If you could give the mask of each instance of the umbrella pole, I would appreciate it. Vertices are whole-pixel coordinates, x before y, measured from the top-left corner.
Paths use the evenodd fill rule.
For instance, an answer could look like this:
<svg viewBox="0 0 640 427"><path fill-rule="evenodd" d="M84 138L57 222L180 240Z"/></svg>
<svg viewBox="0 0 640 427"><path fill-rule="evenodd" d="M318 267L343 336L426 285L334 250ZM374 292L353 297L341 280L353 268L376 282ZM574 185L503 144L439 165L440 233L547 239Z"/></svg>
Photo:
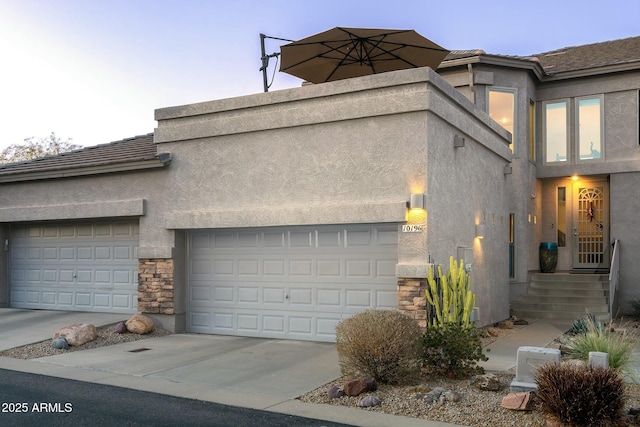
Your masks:
<svg viewBox="0 0 640 427"><path fill-rule="evenodd" d="M263 76L263 81L264 93L268 92L268 85L267 70L269 59L265 54L265 41L266 35L260 33L261 51L261 55L262 65L261 69Z"/></svg>
<svg viewBox="0 0 640 427"><path fill-rule="evenodd" d="M263 84L264 92L268 92L269 86L267 74L267 70L269 63L269 58L280 56L280 52L275 52L269 55L266 55L265 48L265 38L290 42L292 42L292 40L280 38L275 37L267 36L261 33L260 35L261 51L261 57L262 65L260 69L263 75Z"/></svg>

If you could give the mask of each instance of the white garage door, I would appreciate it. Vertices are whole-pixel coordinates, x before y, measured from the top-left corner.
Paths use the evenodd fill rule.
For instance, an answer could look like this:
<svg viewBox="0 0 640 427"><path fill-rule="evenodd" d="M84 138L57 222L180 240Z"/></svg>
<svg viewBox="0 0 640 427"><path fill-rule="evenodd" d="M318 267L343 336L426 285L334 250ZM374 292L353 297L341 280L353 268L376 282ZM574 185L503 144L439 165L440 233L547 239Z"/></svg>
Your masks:
<svg viewBox="0 0 640 427"><path fill-rule="evenodd" d="M397 299L395 269L397 262L397 224L375 225L360 225L303 226L287 227L194 231L189 235L189 307L187 326L189 332L320 341L335 341L335 325L342 319L368 308L397 308Z"/></svg>
<svg viewBox="0 0 640 427"><path fill-rule="evenodd" d="M108 223L71 225L33 225L12 227L10 246L10 306L18 308L125 313L135 313L137 305L137 250L139 239L137 222Z"/></svg>

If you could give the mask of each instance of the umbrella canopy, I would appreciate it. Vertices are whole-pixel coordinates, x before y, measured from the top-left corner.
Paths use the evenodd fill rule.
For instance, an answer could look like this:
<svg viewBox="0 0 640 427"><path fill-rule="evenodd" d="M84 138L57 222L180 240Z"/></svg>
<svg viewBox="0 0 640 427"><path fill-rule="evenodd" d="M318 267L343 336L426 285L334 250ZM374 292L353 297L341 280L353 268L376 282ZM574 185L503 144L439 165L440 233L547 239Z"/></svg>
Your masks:
<svg viewBox="0 0 640 427"><path fill-rule="evenodd" d="M422 36L413 30L371 29L338 27L288 44L281 47L281 61L280 70L313 83L319 83L391 71L428 66L435 70L449 51Z"/></svg>

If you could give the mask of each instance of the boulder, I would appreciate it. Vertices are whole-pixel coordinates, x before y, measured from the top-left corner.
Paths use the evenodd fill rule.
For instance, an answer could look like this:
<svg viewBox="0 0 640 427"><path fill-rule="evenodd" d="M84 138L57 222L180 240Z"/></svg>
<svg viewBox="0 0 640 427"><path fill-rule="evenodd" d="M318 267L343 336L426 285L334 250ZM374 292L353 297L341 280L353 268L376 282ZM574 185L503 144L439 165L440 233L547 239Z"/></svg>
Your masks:
<svg viewBox="0 0 640 427"><path fill-rule="evenodd" d="M497 325L498 328L503 329L513 329L514 324L513 321L509 320L506 320L499 322Z"/></svg>
<svg viewBox="0 0 640 427"><path fill-rule="evenodd" d="M125 323L126 329L130 332L138 334L147 334L153 331L155 326L153 320L146 316L138 314L134 314Z"/></svg>
<svg viewBox="0 0 640 427"><path fill-rule="evenodd" d="M343 387L344 393L348 396L357 396L365 392L373 391L377 391L377 384L374 378L370 376L364 376L357 379L351 380L346 383Z"/></svg>
<svg viewBox="0 0 640 427"><path fill-rule="evenodd" d="M471 384L480 390L487 391L497 391L502 388L499 379L495 374L487 374L474 376L471 380Z"/></svg>
<svg viewBox="0 0 640 427"><path fill-rule="evenodd" d="M487 337L498 337L500 334L498 328L493 327L489 327L484 330Z"/></svg>
<svg viewBox="0 0 640 427"><path fill-rule="evenodd" d="M53 336L54 340L59 337L64 337L69 345L74 346L79 346L88 342L92 341L97 338L97 330L93 324L87 324L76 323L62 327L55 332Z"/></svg>
<svg viewBox="0 0 640 427"><path fill-rule="evenodd" d="M533 409L533 392L521 392L519 393L511 393L503 398L501 406L507 409L522 411L529 411Z"/></svg>
<svg viewBox="0 0 640 427"><path fill-rule="evenodd" d="M370 396L366 396L357 403L357 406L362 407L370 407L377 406L380 404L380 400L378 396L372 395L368 395Z"/></svg>
<svg viewBox="0 0 640 427"><path fill-rule="evenodd" d="M115 328L115 332L119 334L123 334L128 332L126 325L124 321L122 321L117 324Z"/></svg>
<svg viewBox="0 0 640 427"><path fill-rule="evenodd" d="M330 387L329 388L327 392L330 399L335 399L340 398L344 396L344 391L338 387L334 385Z"/></svg>
<svg viewBox="0 0 640 427"><path fill-rule="evenodd" d="M57 349L61 349L68 350L69 346L65 338L65 337L60 336L62 337L55 338L52 342L52 347Z"/></svg>

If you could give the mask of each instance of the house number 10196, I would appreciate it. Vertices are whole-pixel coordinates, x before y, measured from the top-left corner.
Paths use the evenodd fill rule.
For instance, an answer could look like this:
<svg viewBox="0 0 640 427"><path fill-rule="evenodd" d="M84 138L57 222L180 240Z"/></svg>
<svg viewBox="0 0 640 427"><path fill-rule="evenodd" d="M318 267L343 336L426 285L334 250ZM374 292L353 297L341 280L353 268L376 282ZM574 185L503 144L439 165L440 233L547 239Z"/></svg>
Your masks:
<svg viewBox="0 0 640 427"><path fill-rule="evenodd" d="M402 225L402 232L409 233L413 233L422 232L423 230L423 226L421 225Z"/></svg>

